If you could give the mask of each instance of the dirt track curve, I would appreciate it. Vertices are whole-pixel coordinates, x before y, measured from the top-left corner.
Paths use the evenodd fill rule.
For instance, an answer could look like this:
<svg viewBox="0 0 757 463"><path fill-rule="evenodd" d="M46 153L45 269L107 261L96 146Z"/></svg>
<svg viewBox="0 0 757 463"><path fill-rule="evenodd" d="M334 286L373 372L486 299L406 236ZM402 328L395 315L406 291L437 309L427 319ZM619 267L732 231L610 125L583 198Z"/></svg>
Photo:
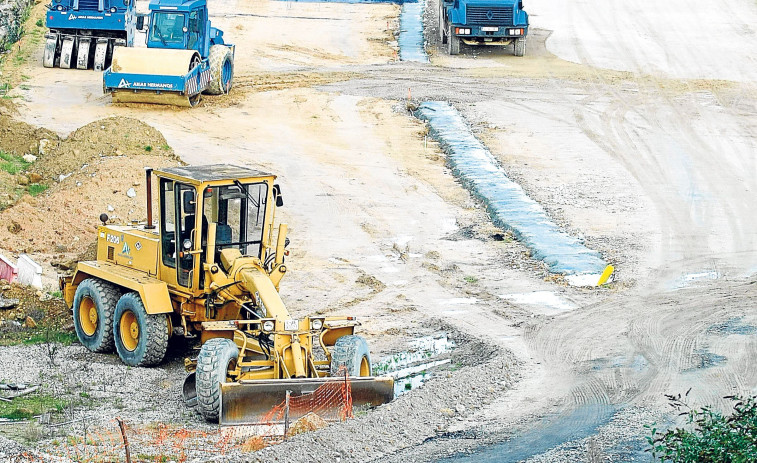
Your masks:
<svg viewBox="0 0 757 463"><path fill-rule="evenodd" d="M461 367L365 416L238 458L253 461L433 461L485 445L502 461L589 461L597 453L613 461L644 461L644 424L671 422L663 395L690 392L691 404L725 406L724 395L757 393L757 315L753 308L757 262L757 95L756 4L750 0L729 0L714 9L710 2L677 0L652 8L623 1L527 2L532 28L526 58L514 58L510 49L465 49L461 56L447 57L436 47L436 0L427 5L428 66L394 61L398 5L209 0L212 19L237 46L236 75L238 87L230 96L209 98L192 110L143 106L113 106L103 94L98 73L42 68L38 58L28 64L28 89L15 89L22 120L63 134L108 115L136 117L159 130L177 155L188 164L233 162L277 173L286 199L281 219L289 223L292 255L281 295L294 313L355 314L377 358L403 349L411 338L445 329L461 339ZM508 173L564 227L617 267L616 281L605 288L570 288L551 276L520 246L491 225L482 208L445 168L443 153L406 109L423 100L448 100L456 106ZM165 367L171 382L161 394L178 393L179 353ZM705 8L714 36L702 42L696 35ZM116 363L71 347L70 360ZM156 405L169 417L176 400ZM550 438L545 430L571 430Z"/></svg>

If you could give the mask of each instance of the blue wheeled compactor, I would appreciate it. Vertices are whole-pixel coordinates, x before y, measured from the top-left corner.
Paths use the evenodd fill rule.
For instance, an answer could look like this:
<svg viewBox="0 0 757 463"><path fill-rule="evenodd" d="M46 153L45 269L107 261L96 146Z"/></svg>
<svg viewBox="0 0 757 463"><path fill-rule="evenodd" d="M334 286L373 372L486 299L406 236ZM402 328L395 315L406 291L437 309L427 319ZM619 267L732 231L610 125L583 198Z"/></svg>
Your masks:
<svg viewBox="0 0 757 463"><path fill-rule="evenodd" d="M49 30L45 36L46 42L43 57L43 67L53 67L103 70L109 66L114 49L118 46L132 46L136 30L135 0L51 0L46 15L46 25Z"/></svg>
<svg viewBox="0 0 757 463"><path fill-rule="evenodd" d="M522 0L439 0L439 37L442 44L446 44L446 50L449 55L459 55L461 42L467 45L487 45L504 46L513 44L514 56L524 56L529 23L528 15L524 9Z"/></svg>
<svg viewBox="0 0 757 463"><path fill-rule="evenodd" d="M151 0L149 22L146 33L147 48L117 47L113 54L112 66L103 73L103 88L105 93L111 93L114 103L156 103L191 107L199 102L201 93L214 94L224 94L230 92L233 82L235 46L224 43L222 31L210 25L206 0ZM138 19L138 29L143 30L143 18Z"/></svg>

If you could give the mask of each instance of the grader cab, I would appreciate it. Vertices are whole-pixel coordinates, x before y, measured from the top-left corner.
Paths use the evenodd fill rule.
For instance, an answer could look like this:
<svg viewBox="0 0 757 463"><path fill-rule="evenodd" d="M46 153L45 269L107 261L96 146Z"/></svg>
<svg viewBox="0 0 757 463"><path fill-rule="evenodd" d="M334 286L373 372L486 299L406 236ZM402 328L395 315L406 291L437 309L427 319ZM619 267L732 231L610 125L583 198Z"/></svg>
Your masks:
<svg viewBox="0 0 757 463"><path fill-rule="evenodd" d="M75 330L81 343L95 353L115 350L126 365L147 366L159 364L165 356L169 337L178 334L188 337L200 337L202 345L198 358L185 361L192 372L183 384L186 403L196 406L207 420L230 424L253 422L287 395L308 393L338 374L350 379L353 404L381 404L393 399L392 379L371 377L370 354L365 340L353 332L358 323L353 317L292 317L278 294L279 284L287 269L285 264L287 224L274 227L275 209L284 203L274 175L228 164L171 168L159 171L147 170L147 222L112 226L104 214L98 231L97 260L78 263L74 275L60 279L65 300L72 309ZM152 174L158 178L159 224L152 223Z"/></svg>

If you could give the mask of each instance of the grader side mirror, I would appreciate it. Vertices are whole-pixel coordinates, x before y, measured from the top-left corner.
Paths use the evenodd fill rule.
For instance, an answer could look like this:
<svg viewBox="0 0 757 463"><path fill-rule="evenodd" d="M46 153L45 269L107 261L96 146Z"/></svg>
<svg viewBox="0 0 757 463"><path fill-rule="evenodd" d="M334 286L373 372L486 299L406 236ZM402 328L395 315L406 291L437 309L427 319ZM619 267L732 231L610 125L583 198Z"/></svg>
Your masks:
<svg viewBox="0 0 757 463"><path fill-rule="evenodd" d="M136 29L142 31L146 30L145 29L145 16L143 15L138 15L136 21Z"/></svg>
<svg viewBox="0 0 757 463"><path fill-rule="evenodd" d="M276 207L281 207L284 205L283 201L283 197L281 193L281 190L280 185L276 184L273 188L273 192L275 199L276 203Z"/></svg>

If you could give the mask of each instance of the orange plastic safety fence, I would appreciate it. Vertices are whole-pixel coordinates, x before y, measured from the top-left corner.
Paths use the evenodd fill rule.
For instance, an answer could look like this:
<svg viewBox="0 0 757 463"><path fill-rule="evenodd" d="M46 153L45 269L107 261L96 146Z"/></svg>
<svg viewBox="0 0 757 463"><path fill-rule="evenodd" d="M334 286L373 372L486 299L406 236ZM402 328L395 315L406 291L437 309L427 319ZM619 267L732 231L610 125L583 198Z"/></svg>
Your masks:
<svg viewBox="0 0 757 463"><path fill-rule="evenodd" d="M144 463L172 461L182 463L192 459L202 459L203 455L223 455L233 451L250 452L284 440L286 425L291 433L315 429L324 425L328 421L342 421L353 417L350 380L336 376L333 381L328 381L311 393L291 397L273 408L255 425L221 427L206 431L165 424L136 425L124 423L132 463ZM58 461L69 461L84 463L125 462L126 448L117 420L113 420L104 427L83 429L59 439L43 452L26 453L16 456L17 463L54 463ZM290 420L285 424L287 416Z"/></svg>

